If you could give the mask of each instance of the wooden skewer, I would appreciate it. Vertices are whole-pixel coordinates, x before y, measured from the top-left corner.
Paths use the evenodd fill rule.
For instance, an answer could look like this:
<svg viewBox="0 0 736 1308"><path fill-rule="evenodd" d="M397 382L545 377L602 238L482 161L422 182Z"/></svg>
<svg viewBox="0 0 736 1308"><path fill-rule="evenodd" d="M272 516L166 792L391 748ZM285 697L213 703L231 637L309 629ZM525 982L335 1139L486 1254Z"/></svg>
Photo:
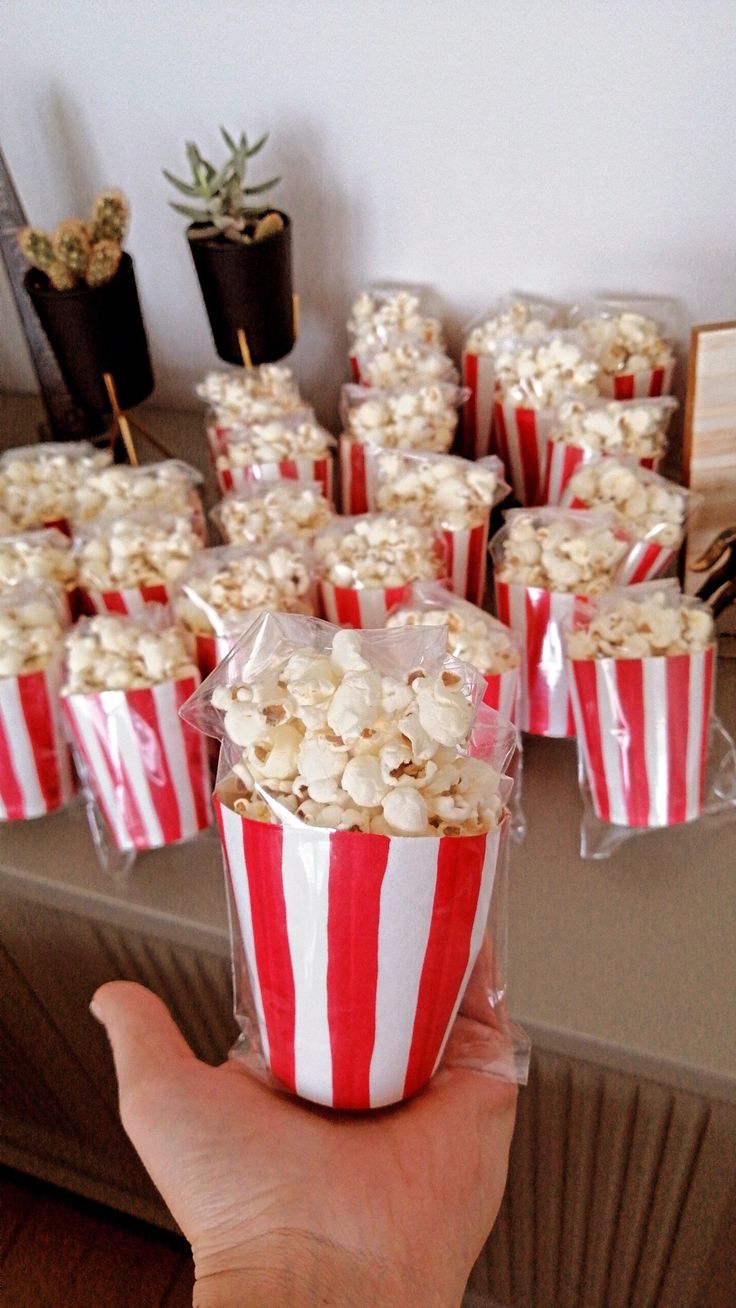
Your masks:
<svg viewBox="0 0 736 1308"><path fill-rule="evenodd" d="M251 370L253 367L252 360L246 334L243 328L237 329L237 336L243 362L246 369Z"/></svg>
<svg viewBox="0 0 736 1308"><path fill-rule="evenodd" d="M113 429L113 444L116 430L120 432L129 461L133 467L138 465L138 460L127 416L120 408L113 376L107 372L102 375L106 387L112 410L114 422Z"/></svg>

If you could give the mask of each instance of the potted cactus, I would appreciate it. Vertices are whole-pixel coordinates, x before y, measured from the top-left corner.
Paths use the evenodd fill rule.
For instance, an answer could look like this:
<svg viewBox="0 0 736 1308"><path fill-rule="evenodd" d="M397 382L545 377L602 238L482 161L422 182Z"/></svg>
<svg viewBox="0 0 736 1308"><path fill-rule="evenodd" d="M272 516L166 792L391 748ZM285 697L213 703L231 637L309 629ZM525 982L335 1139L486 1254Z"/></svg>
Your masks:
<svg viewBox="0 0 736 1308"><path fill-rule="evenodd" d="M276 361L291 351L295 340L291 260L291 223L289 217L276 207L253 204L255 197L262 196L281 180L276 177L255 185L244 184L249 161L266 145L267 134L250 146L244 132L237 141L224 128L220 128L229 156L219 169L203 157L195 144L189 143L185 149L193 177L187 182L164 170L164 177L186 198L186 203L171 201L172 208L191 220L186 232L218 356L229 363L243 362L241 330L244 334L252 364Z"/></svg>
<svg viewBox="0 0 736 1308"><path fill-rule="evenodd" d="M51 235L37 227L25 227L18 232L19 247L31 266L23 283L44 329L73 399L88 413L98 416L110 414L111 405L103 374L112 375L121 409L129 408L148 397L154 383L131 257L121 249L130 218L127 202L118 188L109 188L97 195L89 220L74 218L62 222Z"/></svg>

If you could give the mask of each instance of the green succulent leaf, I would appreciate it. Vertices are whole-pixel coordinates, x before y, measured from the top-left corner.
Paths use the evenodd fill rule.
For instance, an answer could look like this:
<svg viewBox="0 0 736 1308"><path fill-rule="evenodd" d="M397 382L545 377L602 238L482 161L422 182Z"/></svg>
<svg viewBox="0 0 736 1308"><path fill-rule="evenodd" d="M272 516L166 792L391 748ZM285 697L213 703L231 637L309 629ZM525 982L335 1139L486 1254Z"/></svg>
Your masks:
<svg viewBox="0 0 736 1308"><path fill-rule="evenodd" d="M254 195L261 194L270 189L279 183L281 179L280 176L276 176L258 185L244 188L245 195Z"/></svg>
<svg viewBox="0 0 736 1308"><path fill-rule="evenodd" d="M226 130L222 125L220 129L221 134L226 145L231 151L234 154L238 148L234 139Z"/></svg>
<svg viewBox="0 0 736 1308"><path fill-rule="evenodd" d="M198 187L189 185L178 178L166 169L162 170L164 176L177 190L183 194L191 196L198 196L200 192Z"/></svg>
<svg viewBox="0 0 736 1308"><path fill-rule="evenodd" d="M193 177L197 177L197 169L202 163L201 157L198 148L194 142L187 142L186 147L186 155L192 170Z"/></svg>
<svg viewBox="0 0 736 1308"><path fill-rule="evenodd" d="M208 210L199 210L174 202L169 202L172 209L193 221L206 221L212 216Z"/></svg>
<svg viewBox="0 0 736 1308"><path fill-rule="evenodd" d="M264 147L269 137L268 131L261 136L256 143L249 148L246 148L246 156L249 158L253 156ZM241 140L241 145L245 139L244 136Z"/></svg>

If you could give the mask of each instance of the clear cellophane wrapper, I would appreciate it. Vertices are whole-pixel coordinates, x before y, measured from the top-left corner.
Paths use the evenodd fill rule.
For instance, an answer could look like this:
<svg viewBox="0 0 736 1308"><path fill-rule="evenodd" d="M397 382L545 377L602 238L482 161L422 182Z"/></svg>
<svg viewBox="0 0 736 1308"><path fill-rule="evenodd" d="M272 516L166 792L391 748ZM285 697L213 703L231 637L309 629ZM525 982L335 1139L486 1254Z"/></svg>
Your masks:
<svg viewBox="0 0 736 1308"><path fill-rule="evenodd" d="M567 484L579 468L597 458L603 458L610 453L615 458L633 458L643 468L649 468L653 472L657 471L667 449L667 431L673 414L678 407L677 400L671 395L662 395L659 399L621 400L620 404L629 405L632 409L649 408L662 414L660 448L656 454L638 456L623 450L605 451L554 439L554 432L558 423L558 411L546 440L544 498L545 504L563 504ZM581 400L576 396L569 396L589 411L606 408L612 401L601 396L595 400Z"/></svg>
<svg viewBox="0 0 736 1308"><path fill-rule="evenodd" d="M642 399L668 395L672 389L675 367L674 348L677 338L683 334L685 325L682 313L676 301L669 297L649 295L634 297L613 295L593 297L574 306L571 311L571 320L577 325L593 319L612 320L622 313L629 312L640 315L657 324L663 342L671 349L672 357L660 365L632 370L625 366L612 374L601 368L597 378L599 393L603 396L620 400Z"/></svg>
<svg viewBox="0 0 736 1308"><path fill-rule="evenodd" d="M90 442L81 440L62 442L41 442L5 450L0 456L0 508L24 531L47 527L56 528L66 535L71 535L74 514L76 485L91 473L100 471L112 463L112 452L98 449ZM13 468L25 464L32 464L43 468L42 491L38 484L32 486L21 478L12 478ZM64 470L63 479L59 479L58 460L74 467L75 476L73 484L63 484L69 469Z"/></svg>
<svg viewBox="0 0 736 1308"><path fill-rule="evenodd" d="M45 666L21 671L14 675L0 675L0 822L37 818L68 804L74 798L77 787L68 744L64 732L59 701L62 678L62 635L60 630L58 644ZM0 595L0 623L20 605L40 602L52 610L62 630L69 622L68 607L57 588L29 583L19 583Z"/></svg>
<svg viewBox="0 0 736 1308"><path fill-rule="evenodd" d="M341 390L340 415L343 430L338 443L342 512L356 514L375 510L375 494L371 479L371 469L365 458L371 446L443 453L449 452L456 433L460 410L468 397L469 391L452 383L445 382L435 385L405 385L384 389L359 385L344 385ZM365 440L358 439L353 429L357 420L353 416L366 404L384 404L389 408L413 399L415 408L421 410L424 397L429 389L438 395L441 406L438 412L415 412L404 419L407 431L399 433L395 418L393 433L384 426L364 428ZM453 415L448 423L448 412Z"/></svg>
<svg viewBox="0 0 736 1308"><path fill-rule="evenodd" d="M355 363L352 367L353 380L365 387L374 387L382 390L414 385L459 384L459 373L452 359L440 346L422 341L420 337L414 337L395 332L386 334L385 338L361 349L355 355ZM387 360L390 353L396 355L396 362L391 366ZM411 359L403 361L408 354Z"/></svg>
<svg viewBox="0 0 736 1308"><path fill-rule="evenodd" d="M478 836L396 837L307 826L272 798L273 823L241 817L231 806L238 786L231 770L241 751L223 739L215 804L230 894L236 1016L242 1033L234 1052L254 1074L314 1102L346 1111L377 1108L411 1097L426 1084L442 1060L512 1080L526 1080L529 1042L508 1020L505 989L506 875L504 851L508 817L493 830ZM256 622L183 710L189 721L222 739L222 719L211 703L213 686L248 682L301 647L328 651L336 629L320 621L268 614ZM438 672L445 662L443 633L416 630L365 633L361 649L375 670L398 676L420 668ZM480 708L467 746L502 772L514 745L514 730L488 708ZM455 661L476 707L483 692L476 673ZM505 795L510 783L502 778L498 786Z"/></svg>
<svg viewBox="0 0 736 1308"><path fill-rule="evenodd" d="M714 712L717 648L714 640L704 648L681 653L635 657L568 658L568 673L578 741L578 769L583 808L580 851L583 858L601 859L610 856L623 841L646 832L704 819L711 821L736 818L736 746ZM707 608L696 600L682 595L675 579L626 587L625 598L645 605L658 592L664 592L666 607ZM613 591L596 602L587 602L565 628L565 639L619 602L622 592Z"/></svg>
<svg viewBox="0 0 736 1308"><path fill-rule="evenodd" d="M122 518L100 518L78 527L74 537L74 550L80 566L80 581L78 589L78 608L86 617L105 612L140 618L150 606L166 606L171 604L177 579L189 559L204 549L204 538L190 513L138 509ZM109 544L112 552L112 529L118 523L139 524L143 534L150 527L154 527L161 546L166 539L173 540L180 530L184 532L191 555L167 558L165 549L161 549L161 569L157 571L150 567L148 580L122 585L110 579L108 561L84 558L87 546L97 540ZM203 517L201 527L206 530Z"/></svg>
<svg viewBox="0 0 736 1308"><path fill-rule="evenodd" d="M210 776L204 739L180 715L180 709L201 683L196 668L190 674L141 687L64 694L60 702L78 773L83 785L90 828L101 868L115 876L126 875L141 852L192 839L211 825ZM172 624L171 614L159 605L130 621L154 633Z"/></svg>
<svg viewBox="0 0 736 1308"><path fill-rule="evenodd" d="M652 510L651 520L644 530L639 530L636 524L629 523L635 537L617 580L620 585L631 585L651 581L673 570L686 535L689 519L703 502L703 496L664 478L631 460L606 456L586 462L583 466L593 474L614 463L632 471L645 491L679 499L682 507L681 522L675 526L665 515L655 521L656 510ZM603 506L589 503L575 494L574 479L570 479L561 500L562 507L585 510L600 507L612 508L617 511L615 503ZM624 513L622 520L627 521Z"/></svg>
<svg viewBox="0 0 736 1308"><path fill-rule="evenodd" d="M318 582L321 609L326 620L334 625L362 629L384 626L388 613L397 606L409 603L417 580L442 579L447 578L447 548L441 532L420 528L426 532L427 550L424 561L430 560L433 576L410 577L387 586L365 585L356 574L351 584L337 584L326 575L326 570L320 563L318 542L323 537L335 538L352 532L355 524L361 522L362 515L339 517L333 526L318 534L315 543L315 572ZM407 523L413 529L419 526L407 518ZM387 514L388 519L401 515Z"/></svg>
<svg viewBox="0 0 736 1308"><path fill-rule="evenodd" d="M510 629L488 612L456 595L442 582L415 583L409 609L417 614L456 613L462 618L482 623L492 641L501 638L511 651L509 659L503 661L508 665L490 669L474 661L470 654L444 625L438 628L447 631L448 653L474 665L484 680L483 704L496 712L505 720L516 723L521 655L521 649L516 635ZM526 821L522 806L523 751L521 735L517 732L516 752L507 767L514 783L508 803L510 813L512 837L520 841L526 835ZM389 626L397 614L401 613L400 605L388 617Z"/></svg>
<svg viewBox="0 0 736 1308"><path fill-rule="evenodd" d="M471 394L464 410L460 453L471 459L483 457L490 452L493 442L492 434L494 413L495 361L495 346L499 341L487 341L482 349L473 346L473 332L492 320L508 323L502 334L506 336L515 330L512 314L513 307L521 305L528 318L522 330L534 332L538 323L545 328L562 328L566 327L569 306L562 302L513 291L502 296L484 313L476 317L465 326L462 359L462 382Z"/></svg>
<svg viewBox="0 0 736 1308"><path fill-rule="evenodd" d="M513 510L505 513L506 523L492 539L490 549L494 567L495 606L498 618L515 633L521 647L521 658L516 721L520 730L536 735L559 737L575 736L575 724L569 690L563 641L563 625L573 619L589 603L586 596L538 585L501 580L497 571L504 561L503 544L513 518L525 510ZM611 514L564 509L544 506L533 510L532 515L536 523L568 517L580 521L612 528L616 536L633 548L633 535ZM618 580L626 561L625 556L612 575L612 584Z"/></svg>
<svg viewBox="0 0 736 1308"><path fill-rule="evenodd" d="M319 426L311 409L280 415L263 424L252 424L231 429L214 458L214 466L219 490L223 495L245 489L254 482L288 480L307 482L318 482L327 498L333 499L333 455L334 437ZM322 452L315 454L300 452L297 444L289 441L289 436L305 421L323 433ZM259 447L268 446L269 442L262 439L262 431L273 424L281 428L285 448L282 455L268 459L259 457ZM249 456L245 462L238 460L238 451Z"/></svg>
<svg viewBox="0 0 736 1308"><path fill-rule="evenodd" d="M488 539L492 509L507 498L511 488L505 480L503 463L494 455L470 462L457 456L383 449L370 446L366 451L366 465L369 470L368 478L374 489L376 508L380 511L401 512L433 525L442 538L448 579L455 594L477 605L482 605L485 595ZM491 500L486 506L478 505L467 525L451 526L451 512L444 518L440 503L430 505L426 499L424 511L419 501L402 494L413 473L420 477L423 469L442 466L461 475L467 470L483 469L494 478L495 486ZM398 497L395 504L384 498L394 491Z"/></svg>
<svg viewBox="0 0 736 1308"><path fill-rule="evenodd" d="M67 620L73 620L77 613L79 602L76 566L73 556L70 537L59 525L47 526L0 536L0 554L6 557L0 568L0 589L22 584L36 585L53 588L62 600Z"/></svg>
<svg viewBox="0 0 736 1308"><path fill-rule="evenodd" d="M379 344L392 335L407 335L444 349L445 344L439 319L432 312L432 296L427 287L412 283L377 282L369 285L363 294L371 299L376 311L366 319L357 320L353 311L363 297L358 297L353 306L347 328L350 343L348 359L352 381L359 383L361 378L359 356L364 349Z"/></svg>
<svg viewBox="0 0 736 1308"><path fill-rule="evenodd" d="M130 485L130 494L126 494L125 484L111 486L107 492L104 485L97 490L92 489L86 498L82 493L74 522L79 526L105 517L113 518L140 511L186 512L191 516L192 524L199 535L206 541L206 523L200 490L205 478L198 470L183 460L170 458L150 463L143 463L132 466L119 464L108 470L113 478L121 478ZM150 483L151 479L161 485L157 492L147 495L135 490L136 483Z"/></svg>
<svg viewBox="0 0 736 1308"><path fill-rule="evenodd" d="M313 565L310 551L305 542L281 537L262 545L229 545L210 548L194 558L177 582L172 599L172 610L178 622L191 633L195 641L196 659L202 678L206 677L231 650L258 613L272 608L305 615L317 615L319 602L317 583L312 579ZM252 575L253 602L243 606L241 592L233 603L207 598L207 588L221 578L220 590L227 589L227 574L231 568L242 569L253 572L260 562L268 565L273 555L288 564L284 550L293 561L294 594L268 597L264 593L265 586L256 586ZM271 584L276 591L277 581L275 573Z"/></svg>
<svg viewBox="0 0 736 1308"><path fill-rule="evenodd" d="M246 542L230 538L228 534L227 511L230 506L237 508L242 505L247 529L247 520L248 510L252 508L257 514L259 507L259 503L265 500L272 494L275 485L289 487L288 493L296 497L309 490L316 497L324 497L323 485L317 482L288 481L284 480L277 483L270 481L251 482L246 488L226 495L214 505L209 514L225 544L238 544L245 543L256 545L267 543L263 538ZM280 523L274 529L268 540L291 533L293 527L293 523ZM299 539L307 541L320 528L316 527L308 531L299 530ZM334 514L334 506L330 505Z"/></svg>

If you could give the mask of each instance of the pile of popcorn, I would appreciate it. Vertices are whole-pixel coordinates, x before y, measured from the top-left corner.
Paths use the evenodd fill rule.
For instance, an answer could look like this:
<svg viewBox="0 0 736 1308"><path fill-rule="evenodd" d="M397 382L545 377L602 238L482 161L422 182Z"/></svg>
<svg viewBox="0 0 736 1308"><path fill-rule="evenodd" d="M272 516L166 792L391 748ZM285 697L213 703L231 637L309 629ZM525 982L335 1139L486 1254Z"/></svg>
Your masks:
<svg viewBox="0 0 736 1308"><path fill-rule="evenodd" d="M431 607L407 606L398 609L387 619L387 628L424 626L446 628L449 654L473 666L486 676L499 674L519 664L520 655L509 629L474 605L458 600L454 604L450 601L446 607Z"/></svg>
<svg viewBox="0 0 736 1308"><path fill-rule="evenodd" d="M683 599L676 593L659 590L641 599L632 599L622 592L585 626L570 633L567 640L567 655L569 659L643 658L685 654L707 648L713 641L713 617L706 608L671 601Z"/></svg>
<svg viewBox="0 0 736 1308"><path fill-rule="evenodd" d="M154 510L161 508L176 513L185 513L195 507L193 492L201 477L195 470L179 460L172 459L153 464L135 466L117 465L92 474L79 484L75 499L74 517L77 522L86 522L101 516L122 516L139 509Z"/></svg>
<svg viewBox="0 0 736 1308"><path fill-rule="evenodd" d="M97 693L102 691L142 689L166 681L197 676L197 670L192 658L191 641L185 632L172 625L167 626L135 620L126 616L100 615L82 621L67 634L66 641L66 679L62 694Z"/></svg>
<svg viewBox="0 0 736 1308"><path fill-rule="evenodd" d="M275 544L270 548L253 551L230 547L221 547L202 552L181 579L174 605L177 619L190 630L198 634L231 635L243 629L243 614L261 610L274 610L293 613L311 614L313 610L309 569L304 553L285 544Z"/></svg>
<svg viewBox="0 0 736 1308"><path fill-rule="evenodd" d="M498 312L473 328L466 339L464 349L467 354L494 354L502 341L509 336L529 339L548 334L550 327L564 326L565 308L561 305L529 302L519 298L512 298Z"/></svg>
<svg viewBox="0 0 736 1308"><path fill-rule="evenodd" d="M381 675L362 654L360 632L336 631L330 650L299 649L247 683L214 689L212 704L224 714L224 734L242 753L233 770L243 790L231 805L242 816L265 822L278 821L279 808L308 825L398 836L472 835L493 829L504 815L497 774L487 763L459 754L472 726L472 709L464 693L461 675L447 667L436 677L419 670L404 676Z"/></svg>
<svg viewBox="0 0 736 1308"><path fill-rule="evenodd" d="M453 385L440 383L385 390L348 385L343 388L343 417L346 433L359 443L379 445L384 448L416 449L444 453L451 448L458 422L458 407L464 393Z"/></svg>
<svg viewBox="0 0 736 1308"><path fill-rule="evenodd" d="M555 425L548 435L552 440L608 455L622 454L640 459L660 457L665 451L669 418L677 402L666 396L663 400L629 401L617 401L589 406L576 400L567 400L559 405Z"/></svg>
<svg viewBox="0 0 736 1308"><path fill-rule="evenodd" d="M61 644L64 628L58 604L52 593L41 587L18 585L0 596L0 677L18 676L46 669Z"/></svg>
<svg viewBox="0 0 736 1308"><path fill-rule="evenodd" d="M598 366L585 350L580 340L558 333L533 342L523 338L508 338L499 345L495 365L495 383L497 399L502 402L535 409L553 408L570 392L593 398L598 394L595 379L599 371Z"/></svg>
<svg viewBox="0 0 736 1308"><path fill-rule="evenodd" d="M17 531L71 519L75 514L78 493L88 478L97 475L111 463L110 451L97 451L87 442L77 442L65 446L54 443L40 444L9 450L0 459L0 510Z"/></svg>
<svg viewBox="0 0 736 1308"><path fill-rule="evenodd" d="M633 373L668 367L674 362L674 353L671 346L662 338L660 327L655 321L635 312L626 311L618 314L603 313L583 319L580 323L580 332L587 345L595 355L602 373L608 376Z"/></svg>
<svg viewBox="0 0 736 1308"><path fill-rule="evenodd" d="M48 528L0 538L0 589L25 581L49 583L64 591L73 590L77 584L77 567L68 538L56 528Z"/></svg>
<svg viewBox="0 0 736 1308"><path fill-rule="evenodd" d="M367 350L360 358L361 379L363 383L381 389L393 388L404 385L433 384L444 382L457 383L457 372L451 359L440 349L409 337L396 336Z"/></svg>
<svg viewBox="0 0 736 1308"><path fill-rule="evenodd" d="M466 529L486 522L501 484L495 468L447 455L426 456L389 451L375 450L374 455L377 485L376 502L378 510L405 512L426 524L437 526L449 531Z"/></svg>
<svg viewBox="0 0 736 1308"><path fill-rule="evenodd" d="M278 536L310 538L334 519L333 508L317 483L285 481L256 483L251 493L227 496L219 503L213 515L225 540L231 545L262 544Z"/></svg>
<svg viewBox="0 0 736 1308"><path fill-rule="evenodd" d="M444 568L436 537L431 529L395 515L376 513L349 518L317 535L312 544L320 576L337 587L352 588L395 588L420 580L429 580L442 575Z"/></svg>
<svg viewBox="0 0 736 1308"><path fill-rule="evenodd" d="M192 524L190 517L183 515L137 513L116 521L100 520L88 526L77 542L76 549L79 583L84 587L112 590L167 583L177 578L194 554L202 549L202 541Z"/></svg>
<svg viewBox="0 0 736 1308"><path fill-rule="evenodd" d="M352 305L347 329L352 341L355 353L390 335L402 334L412 336L428 344L442 346L442 332L439 320L422 315L419 296L408 291L376 289L362 292Z"/></svg>
<svg viewBox="0 0 736 1308"><path fill-rule="evenodd" d="M197 395L208 404L216 416L225 421L248 423L266 420L275 414L293 411L303 407L297 382L289 368L283 365L264 364L248 370L210 372L196 388Z"/></svg>
<svg viewBox="0 0 736 1308"><path fill-rule="evenodd" d="M528 514L518 510L510 518L501 540L501 550L494 549L496 578L500 582L589 596L597 595L610 588L619 567L630 548L630 540L615 529L607 515L577 511Z"/></svg>
<svg viewBox="0 0 736 1308"><path fill-rule="evenodd" d="M565 503L578 503L585 508L608 508L619 514L628 524L637 539L655 541L666 548L680 545L683 536L686 517L687 492L675 484L639 468L623 464L612 458L604 458L581 468L573 475L566 489Z"/></svg>
<svg viewBox="0 0 736 1308"><path fill-rule="evenodd" d="M221 472L231 468L237 468L272 462L282 462L299 458L310 459L321 459L328 455L334 438L319 425L310 410L303 410L300 416L273 418L269 421L255 423L228 438L226 451L216 456L216 468Z"/></svg>

